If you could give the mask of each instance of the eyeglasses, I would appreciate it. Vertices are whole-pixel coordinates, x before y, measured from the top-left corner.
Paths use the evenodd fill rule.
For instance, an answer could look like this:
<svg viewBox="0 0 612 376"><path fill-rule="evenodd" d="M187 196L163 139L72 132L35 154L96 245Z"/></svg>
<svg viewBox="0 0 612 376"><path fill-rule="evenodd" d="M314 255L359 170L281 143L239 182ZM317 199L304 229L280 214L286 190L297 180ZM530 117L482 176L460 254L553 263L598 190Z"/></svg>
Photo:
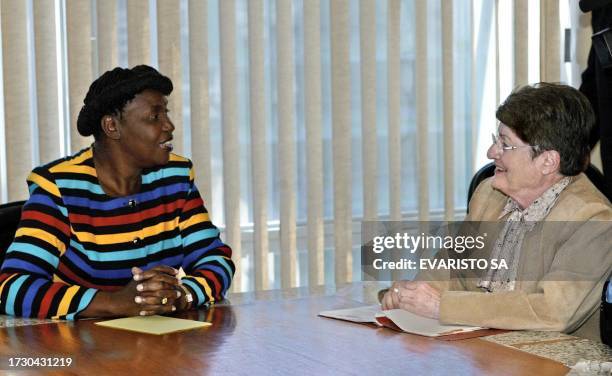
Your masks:
<svg viewBox="0 0 612 376"><path fill-rule="evenodd" d="M494 133L492 133L492 139L493 145L495 145L500 148L502 152L515 150L519 148L526 147L531 147L535 149L538 148L538 145L522 145L518 146L510 145L505 144L501 139L501 138Z"/></svg>

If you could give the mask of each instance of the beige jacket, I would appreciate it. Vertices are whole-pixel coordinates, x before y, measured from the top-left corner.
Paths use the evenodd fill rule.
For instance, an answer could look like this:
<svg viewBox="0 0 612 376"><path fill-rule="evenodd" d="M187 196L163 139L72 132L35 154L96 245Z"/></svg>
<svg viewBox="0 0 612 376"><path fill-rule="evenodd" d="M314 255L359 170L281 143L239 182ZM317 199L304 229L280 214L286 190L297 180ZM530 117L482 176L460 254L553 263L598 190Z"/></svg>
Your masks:
<svg viewBox="0 0 612 376"><path fill-rule="evenodd" d="M476 286L477 278L465 278L452 280L448 290L442 293L440 307L440 321L449 324L464 324L505 329L546 330L570 333L593 339L599 340L599 306L604 282L612 271L612 208L607 200L592 184L585 175L581 174L563 191L555 205L546 217L543 230L526 235L522 248L516 288L510 292L484 293ZM467 221L497 221L507 199L505 195L491 188L491 178L479 185L471 201ZM561 221L551 225L547 233L546 227L549 221ZM524 252L528 249L538 251Z"/></svg>

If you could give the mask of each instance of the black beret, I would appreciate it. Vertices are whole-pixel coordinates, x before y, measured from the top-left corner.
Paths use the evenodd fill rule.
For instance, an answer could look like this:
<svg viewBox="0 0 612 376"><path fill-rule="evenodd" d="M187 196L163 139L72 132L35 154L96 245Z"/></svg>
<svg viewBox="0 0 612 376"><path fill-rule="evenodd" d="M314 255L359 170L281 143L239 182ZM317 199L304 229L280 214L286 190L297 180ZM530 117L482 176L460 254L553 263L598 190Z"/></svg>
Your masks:
<svg viewBox="0 0 612 376"><path fill-rule="evenodd" d="M173 91L172 81L167 77L159 73L155 68L145 65L138 65L131 69L118 67L106 72L93 82L90 86L77 119L77 130L83 136L98 136L101 130L101 118L106 115L119 113L127 103L139 93L148 89L157 91L167 96Z"/></svg>

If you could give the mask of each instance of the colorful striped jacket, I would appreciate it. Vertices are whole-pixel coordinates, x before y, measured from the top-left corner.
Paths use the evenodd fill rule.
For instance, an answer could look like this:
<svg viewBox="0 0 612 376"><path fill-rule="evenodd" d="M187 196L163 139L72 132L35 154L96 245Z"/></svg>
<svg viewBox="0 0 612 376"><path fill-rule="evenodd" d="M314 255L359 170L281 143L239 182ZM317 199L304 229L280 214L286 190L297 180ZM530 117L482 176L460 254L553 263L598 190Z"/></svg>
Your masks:
<svg viewBox="0 0 612 376"><path fill-rule="evenodd" d="M231 249L220 241L218 229L212 224L194 182L192 163L188 159L172 154L168 165L143 170L140 193L123 197L111 197L105 194L98 181L91 146L74 155L34 169L27 179L30 197L24 206L19 227L0 269L0 313L17 316L46 318L73 319L88 306L98 291L118 291L132 279L131 267L136 266L146 270L157 265L167 265L176 268L182 267L188 275L181 281L194 292L194 304L200 305L220 299L228 289L235 270L231 257Z"/></svg>

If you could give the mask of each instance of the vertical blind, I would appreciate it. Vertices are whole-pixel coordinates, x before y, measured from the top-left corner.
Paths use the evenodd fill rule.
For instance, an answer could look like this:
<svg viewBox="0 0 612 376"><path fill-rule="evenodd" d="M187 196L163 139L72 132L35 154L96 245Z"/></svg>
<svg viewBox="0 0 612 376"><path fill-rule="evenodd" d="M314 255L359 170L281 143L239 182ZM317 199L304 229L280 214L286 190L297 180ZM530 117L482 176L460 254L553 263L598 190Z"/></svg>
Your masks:
<svg viewBox="0 0 612 376"><path fill-rule="evenodd" d="M234 291L345 282L359 279L359 226L361 220L458 219L465 209L465 192L488 133L494 128L494 105L488 105L487 98L505 98L503 79L512 87L540 80L577 82L562 59L561 10L569 4L555 0L436 0L207 0L0 0L0 39L0 200L4 202L27 198L25 178L34 166L75 152L93 142L76 133L76 118L90 83L103 72L116 66L152 65L173 79L175 89L170 98L171 115L176 125L176 152L194 159L197 182L214 222L222 228L224 240L232 246L238 270L234 284ZM574 72L585 63L586 55L579 43L572 43L579 50L570 63ZM576 15L570 27L586 40L585 22ZM512 48L511 64L505 64L499 49ZM514 42L509 46L499 44L504 34ZM494 93L488 92L490 76L494 81ZM500 10L511 9L512 18ZM540 45L535 57L532 45Z"/></svg>

